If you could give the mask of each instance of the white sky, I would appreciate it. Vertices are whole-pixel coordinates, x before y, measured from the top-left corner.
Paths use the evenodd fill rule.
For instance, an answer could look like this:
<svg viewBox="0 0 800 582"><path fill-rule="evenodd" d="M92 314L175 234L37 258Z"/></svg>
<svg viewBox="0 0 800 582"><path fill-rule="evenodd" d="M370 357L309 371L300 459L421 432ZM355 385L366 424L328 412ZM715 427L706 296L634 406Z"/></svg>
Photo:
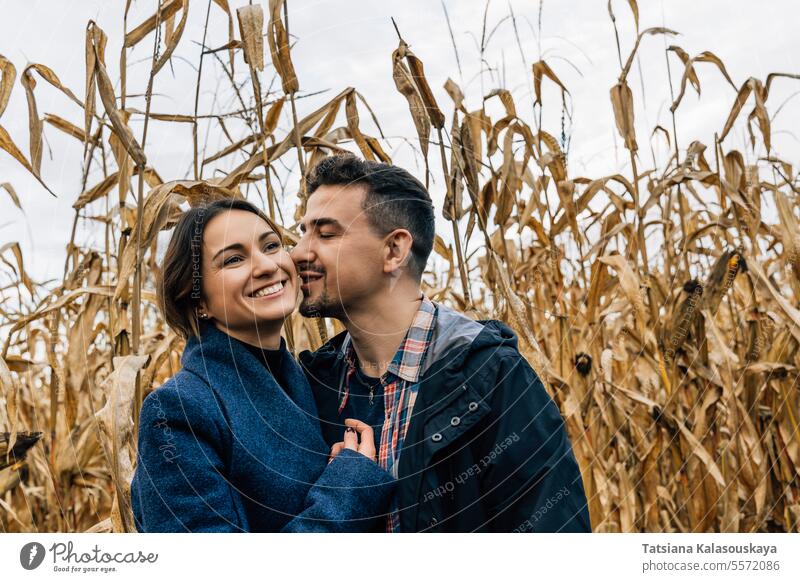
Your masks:
<svg viewBox="0 0 800 582"><path fill-rule="evenodd" d="M394 16L406 41L425 64L427 77L450 124L451 102L442 87L448 76L461 85L470 111L480 107L481 96L500 86L513 91L520 115L532 124L530 65L542 55L571 92L573 108L569 157L570 175L595 178L621 171L629 175L626 152L617 136L608 92L620 72L613 32L604 0L544 0L542 8L542 36L536 39L539 1L491 0L488 13L489 30L509 14L509 6L515 13L524 61L510 20L501 22L488 45L484 60L498 72L481 74L477 48L485 2L445 0L464 72L460 76L441 4L438 0L369 1L365 0L289 0L290 29L297 42L292 55L302 92L328 91L298 102L300 116L318 107L346 86L353 86L365 96L380 120L393 160L423 177L409 146L396 137L416 138L405 100L395 89L391 74L391 54L398 42L389 17ZM769 72L800 73L798 30L800 4L795 0L705 0L640 0L640 29L663 25L682 33L676 37L646 36L629 79L635 98L641 169L653 166L647 136L656 122L671 129L669 92L664 47L675 43L692 55L708 49L723 60L737 88L751 75L764 80ZM23 215L0 190L0 244L19 240L26 260L26 269L37 281L60 276L73 216L72 204L80 192L81 144L46 124L42 176L59 198L55 200L12 158L0 150L0 182L11 182L22 200ZM112 79L117 79L124 0L0 0L0 53L13 62L20 75L27 62L48 64L81 100L84 96L84 37L87 20L94 19L110 37L106 55ZM206 1L192 0L187 30L175 57L156 77L152 111L191 113ZM701 63L696 66L703 92L700 100L691 88L678 111L678 135L683 149L695 138L711 145L714 131L721 131L736 94L712 65ZM192 148L190 125L151 122L146 149L150 161L164 180L191 178ZM773 124L773 152L796 165L800 160L800 136L793 134L800 124L800 82L784 79L774 82L767 106L771 116L788 100ZM218 112L238 109L220 66L206 56L200 113L208 113L216 96ZM24 153L29 155L26 96L18 80L1 122ZM81 110L37 77L36 96L40 115L55 113L82 127ZM128 94L144 94L152 44L152 35L129 54ZM545 81L543 128L560 136L560 94ZM633 45L633 20L626 0L614 0L624 60ZM213 5L207 45L215 48L227 42L227 18ZM129 29L154 12L156 0L136 0L129 17ZM215 125L201 133L209 154L228 144L221 131ZM725 148L737 147L752 161L754 153L744 148L744 123L740 123L724 143ZM99 247L102 240L89 220L80 222L78 240ZM675 56L670 57L676 92L684 69ZM362 107L362 129L373 136L378 134ZM652 142L662 164L667 147L660 137ZM284 209L293 208L294 179L287 187ZM234 156L221 160L219 168L233 168L242 159ZM144 110L143 98L129 97L128 105ZM139 138L142 123L134 117L130 125ZM228 128L240 138L244 127L234 122ZM441 187L432 185L433 200L442 200ZM239 59L236 74L244 81L246 69ZM489 111L495 120L502 116L496 104ZM89 178L89 187L102 178L96 174ZM248 2L231 0L232 10ZM290 121L285 115L279 127L288 128ZM247 99L252 93L248 82L243 90ZM263 78L266 86L271 75L269 67ZM439 154L433 149L433 167Z"/></svg>

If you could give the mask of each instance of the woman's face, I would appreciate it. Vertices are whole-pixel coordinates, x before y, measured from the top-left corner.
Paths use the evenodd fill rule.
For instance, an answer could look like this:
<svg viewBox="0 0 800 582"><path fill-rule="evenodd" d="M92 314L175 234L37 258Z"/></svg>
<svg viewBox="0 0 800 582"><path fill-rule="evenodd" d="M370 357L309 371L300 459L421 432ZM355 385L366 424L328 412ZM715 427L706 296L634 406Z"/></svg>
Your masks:
<svg viewBox="0 0 800 582"><path fill-rule="evenodd" d="M206 225L203 236L201 276L203 296L201 307L218 328L234 337L255 345L279 344L280 329L285 319L295 309L298 298L297 272L278 235L262 218L248 211L234 209L214 216Z"/></svg>

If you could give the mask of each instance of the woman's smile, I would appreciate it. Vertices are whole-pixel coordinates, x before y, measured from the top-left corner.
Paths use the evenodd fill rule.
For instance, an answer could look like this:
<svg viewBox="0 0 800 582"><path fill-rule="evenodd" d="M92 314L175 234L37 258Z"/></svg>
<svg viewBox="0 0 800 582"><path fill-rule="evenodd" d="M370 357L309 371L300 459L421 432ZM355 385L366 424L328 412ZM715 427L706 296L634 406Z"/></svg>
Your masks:
<svg viewBox="0 0 800 582"><path fill-rule="evenodd" d="M282 295L285 289L286 279L267 286L261 287L254 292L248 295L248 298L253 299L272 299Z"/></svg>

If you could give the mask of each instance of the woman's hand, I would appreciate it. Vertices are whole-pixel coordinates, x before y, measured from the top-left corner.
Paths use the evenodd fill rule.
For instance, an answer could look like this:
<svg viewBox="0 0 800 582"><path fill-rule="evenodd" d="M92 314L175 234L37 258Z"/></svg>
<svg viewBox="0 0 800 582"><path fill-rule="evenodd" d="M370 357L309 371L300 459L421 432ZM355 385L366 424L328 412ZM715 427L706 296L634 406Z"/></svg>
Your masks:
<svg viewBox="0 0 800 582"><path fill-rule="evenodd" d="M343 441L335 443L332 447L329 459L329 463L345 448L353 450L369 458L376 462L376 453L373 430L371 426L356 419L345 419L346 426Z"/></svg>

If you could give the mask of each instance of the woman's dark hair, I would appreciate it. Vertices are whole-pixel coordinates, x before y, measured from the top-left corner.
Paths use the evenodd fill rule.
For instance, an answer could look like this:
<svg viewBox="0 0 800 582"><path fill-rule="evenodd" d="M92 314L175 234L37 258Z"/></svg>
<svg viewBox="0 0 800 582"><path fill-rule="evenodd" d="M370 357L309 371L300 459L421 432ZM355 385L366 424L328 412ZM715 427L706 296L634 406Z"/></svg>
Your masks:
<svg viewBox="0 0 800 582"><path fill-rule="evenodd" d="M404 169L393 165L360 159L352 154L339 154L323 158L316 166L307 180L307 190L310 196L318 187L325 185L362 185L367 189L362 207L372 229L383 237L399 227L408 230L413 238L411 267L417 279L421 278L434 245L435 229L435 219L433 205L429 194L424 185Z"/></svg>
<svg viewBox="0 0 800 582"><path fill-rule="evenodd" d="M205 227L212 218L222 213L232 210L241 210L258 215L282 238L282 230L262 210L244 199L226 198L192 208L182 215L175 227L162 263L160 279L157 285L158 301L168 325L184 339L201 334L196 310L202 297L202 246Z"/></svg>

